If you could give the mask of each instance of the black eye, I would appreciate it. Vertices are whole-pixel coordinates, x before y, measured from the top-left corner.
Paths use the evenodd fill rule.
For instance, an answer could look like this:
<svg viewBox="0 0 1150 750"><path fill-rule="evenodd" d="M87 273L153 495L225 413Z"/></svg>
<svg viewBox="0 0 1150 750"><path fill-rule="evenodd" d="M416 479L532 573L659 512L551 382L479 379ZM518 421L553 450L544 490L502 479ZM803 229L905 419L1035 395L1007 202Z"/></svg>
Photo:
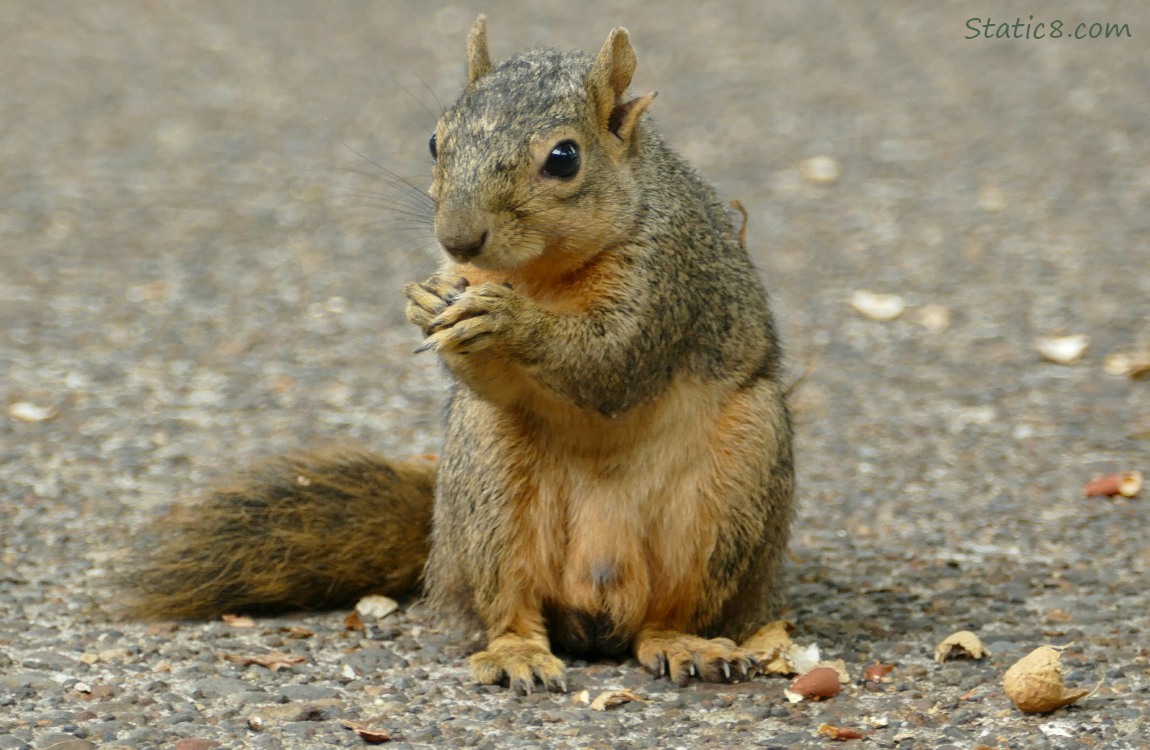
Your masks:
<svg viewBox="0 0 1150 750"><path fill-rule="evenodd" d="M578 144L571 140L565 140L555 145L549 154L542 168L542 174L546 176L561 179L570 179L578 173L581 163Z"/></svg>
<svg viewBox="0 0 1150 750"><path fill-rule="evenodd" d="M434 132L429 141L429 150L433 160L437 158L437 136Z"/></svg>

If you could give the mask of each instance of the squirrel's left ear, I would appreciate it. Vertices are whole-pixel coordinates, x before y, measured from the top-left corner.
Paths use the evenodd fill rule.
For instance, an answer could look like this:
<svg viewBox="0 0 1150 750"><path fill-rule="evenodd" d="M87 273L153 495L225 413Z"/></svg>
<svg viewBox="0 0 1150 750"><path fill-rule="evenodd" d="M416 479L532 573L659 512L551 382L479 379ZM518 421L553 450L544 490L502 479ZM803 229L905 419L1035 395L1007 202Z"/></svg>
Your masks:
<svg viewBox="0 0 1150 750"><path fill-rule="evenodd" d="M491 70L492 66L488 49L486 33L486 15L479 14L469 33L467 48L467 54L468 60L467 67L468 83L471 84Z"/></svg>
<svg viewBox="0 0 1150 750"><path fill-rule="evenodd" d="M614 134L624 141L629 139L639 118L655 97L655 92L624 103L621 99L631 81L637 65L637 58L629 39L628 31L620 26L612 30L595 60L586 84L587 89L596 108L600 126Z"/></svg>

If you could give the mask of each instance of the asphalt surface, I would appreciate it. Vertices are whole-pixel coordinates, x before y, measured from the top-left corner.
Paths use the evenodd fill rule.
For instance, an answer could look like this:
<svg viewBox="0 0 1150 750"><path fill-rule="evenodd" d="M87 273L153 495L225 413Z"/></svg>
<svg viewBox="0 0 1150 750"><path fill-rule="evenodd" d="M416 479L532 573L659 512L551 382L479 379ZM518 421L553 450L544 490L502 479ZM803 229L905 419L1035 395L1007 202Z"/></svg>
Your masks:
<svg viewBox="0 0 1150 750"><path fill-rule="evenodd" d="M1082 484L1099 473L1150 468L1150 383L1104 371L1107 356L1150 349L1150 5L1139 2L1050 3L1025 8L944 3L585 3L503 3L428 7L417 2L180 2L0 3L0 519L0 748L303 747L363 744L341 720L381 727L402 747L825 747L819 724L862 728L871 747L1150 748L1148 489L1133 499L1083 499ZM427 276L438 253L418 204L393 177L427 182L426 141L439 110L461 86L465 30L483 9L495 58L535 44L596 50L612 25L629 27L640 57L634 89L660 91L651 112L669 141L750 214L748 243L771 293L797 386L801 512L794 535L789 612L798 639L844 661L855 677L875 659L896 666L885 684L850 687L826 703L787 703L781 678L679 689L652 680L633 662L571 665L574 690L629 686L651 700L597 713L563 695L520 698L470 684L464 661L471 642L451 638L418 606L349 632L340 612L258 621L253 629L216 622L157 626L117 620L109 575L130 568L128 551L140 526L215 477L268 453L348 438L396 455L435 452L445 381L402 318L401 283ZM1062 657L1070 686L1101 687L1090 697L1050 715L1025 715L1010 706L1000 683L1006 667L1041 643L1071 644ZM933 645L960 628L979 633L991 657L935 664ZM901 295L908 310L892 322L871 321L849 305L861 289ZM1067 366L1043 361L1036 340L1071 333L1090 337L1085 354ZM305 659L278 671L228 660L283 650ZM1073 39L1078 23L1128 25L1130 37ZM842 174L827 183L811 178L804 160L830 156ZM983 37L985 19L1013 23L1007 39Z"/></svg>

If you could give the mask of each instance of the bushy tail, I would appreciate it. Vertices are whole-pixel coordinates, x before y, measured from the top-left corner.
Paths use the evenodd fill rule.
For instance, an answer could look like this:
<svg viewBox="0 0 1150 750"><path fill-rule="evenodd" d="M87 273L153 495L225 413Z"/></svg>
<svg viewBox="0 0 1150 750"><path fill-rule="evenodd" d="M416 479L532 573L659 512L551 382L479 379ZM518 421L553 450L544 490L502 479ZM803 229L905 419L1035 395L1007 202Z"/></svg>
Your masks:
<svg viewBox="0 0 1150 750"><path fill-rule="evenodd" d="M398 596L416 589L428 554L432 506L437 463L433 460L396 461L359 451L333 450L285 457L265 463L209 494L202 503L179 508L143 534L151 548L143 553L126 585L130 592L128 616L145 619L210 617L233 612L332 608L371 592Z"/></svg>

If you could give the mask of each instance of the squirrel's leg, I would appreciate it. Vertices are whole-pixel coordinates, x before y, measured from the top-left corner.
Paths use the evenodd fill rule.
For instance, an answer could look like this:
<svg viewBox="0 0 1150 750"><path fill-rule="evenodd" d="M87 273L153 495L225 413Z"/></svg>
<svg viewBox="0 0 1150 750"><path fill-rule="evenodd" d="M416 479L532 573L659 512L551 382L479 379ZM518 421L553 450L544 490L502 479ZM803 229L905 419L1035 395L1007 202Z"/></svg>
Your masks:
<svg viewBox="0 0 1150 750"><path fill-rule="evenodd" d="M701 572L693 579L704 582L688 596L679 596L677 601L691 603L687 608L677 608L675 597L658 605L632 644L636 657L647 669L681 684L696 675L707 682L743 679L758 668L760 653L737 645L734 639L742 639L767 618L777 600L779 563L786 547L793 497L789 418L777 384L765 379L732 393L706 439L710 454L697 464L708 467L709 474L698 482L702 495L711 499L697 506L701 508L722 508L722 513L709 517L700 512L699 522L716 531L716 544L696 564ZM729 636L709 639L690 633Z"/></svg>
<svg viewBox="0 0 1150 750"><path fill-rule="evenodd" d="M520 439L509 416L461 384L454 390L448 410L443 463L439 472L430 558L425 573L425 584L432 606L446 612L465 612L475 615L487 631L488 647L470 659L474 678L482 684L509 683L511 689L523 694L537 690L537 680L545 690L566 690L565 665L551 653L542 607L561 548L553 540L558 528L554 513L539 508L530 473L534 461L530 443Z"/></svg>
<svg viewBox="0 0 1150 750"><path fill-rule="evenodd" d="M551 651L542 616L539 612L524 612L518 616L510 627L500 628L491 632L486 650L474 654L469 660L475 680L482 684L496 684L508 679L510 689L519 694L532 693L537 679L547 690L554 692L567 692L567 685L564 664Z"/></svg>
<svg viewBox="0 0 1150 750"><path fill-rule="evenodd" d="M634 652L639 662L657 676L666 676L678 685L686 685L694 675L707 682L727 682L747 679L759 665L752 652L739 648L735 642L725 638L708 639L674 630L649 628L641 631L634 641Z"/></svg>

